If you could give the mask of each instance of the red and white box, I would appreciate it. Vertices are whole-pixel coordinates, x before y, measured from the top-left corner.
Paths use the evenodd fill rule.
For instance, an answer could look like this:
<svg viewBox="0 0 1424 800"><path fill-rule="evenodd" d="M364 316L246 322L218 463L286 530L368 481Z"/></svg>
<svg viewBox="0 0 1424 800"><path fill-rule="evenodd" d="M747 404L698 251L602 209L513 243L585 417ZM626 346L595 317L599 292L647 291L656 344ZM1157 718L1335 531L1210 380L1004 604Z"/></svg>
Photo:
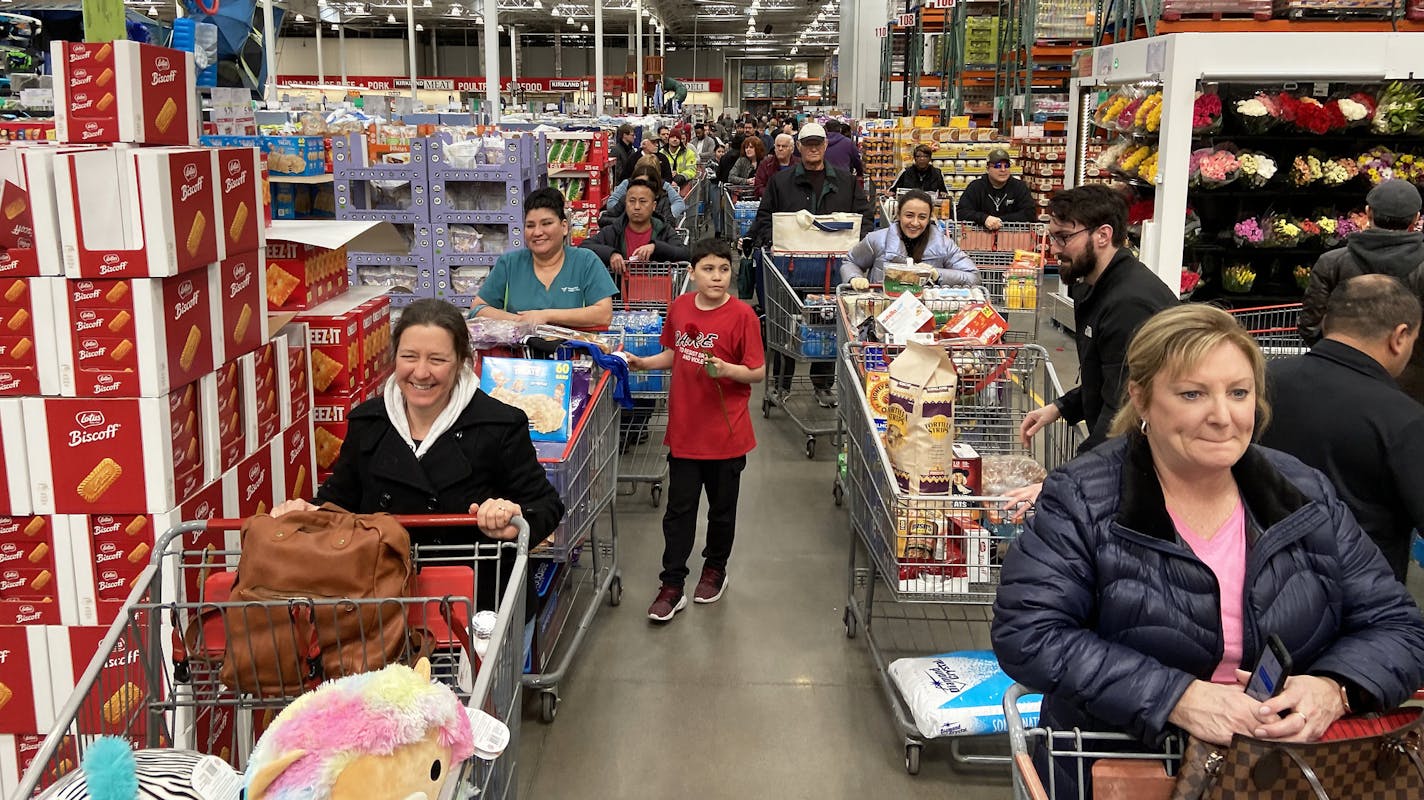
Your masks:
<svg viewBox="0 0 1424 800"><path fill-rule="evenodd" d="M282 429L281 408L284 401L290 403L289 373L278 354L286 354L286 338L280 335L253 352L243 356L238 360L243 376L243 383L250 389L245 395L248 404L243 411L247 424L248 453L256 452L257 448L271 441Z"/></svg>
<svg viewBox="0 0 1424 800"><path fill-rule="evenodd" d="M370 329L368 319L373 310L362 307L365 303L386 293L382 287L360 287L317 307L299 314L297 319L307 323L311 355L312 386L315 394L342 394L363 389L369 376L365 372L363 334Z"/></svg>
<svg viewBox="0 0 1424 800"><path fill-rule="evenodd" d="M54 178L54 162L57 155L67 150L48 145L21 146L13 144L0 149L0 219L0 245L5 249L0 255L0 276L30 277L63 274L57 194Z"/></svg>
<svg viewBox="0 0 1424 800"><path fill-rule="evenodd" d="M260 251L265 247L265 225L263 217L262 165L260 149L253 147L213 148L214 172L219 187L220 234L218 238L219 257L226 259L249 254L257 254L257 264L261 264Z"/></svg>
<svg viewBox="0 0 1424 800"><path fill-rule="evenodd" d="M391 343L391 311L389 294L383 294L362 304L362 358L363 364L362 383L368 385L378 376L393 365L394 359Z"/></svg>
<svg viewBox="0 0 1424 800"><path fill-rule="evenodd" d="M217 320L213 330L220 333L213 337L216 346L215 363L230 361L259 347L269 340L266 320L266 287L261 268L263 259L261 252L252 252L223 259L209 271L210 296L214 299Z"/></svg>
<svg viewBox="0 0 1424 800"><path fill-rule="evenodd" d="M72 278L165 277L206 266L218 260L220 228L218 189L211 150L203 148L121 148L60 154L56 159L55 170L65 276Z"/></svg>
<svg viewBox="0 0 1424 800"><path fill-rule="evenodd" d="M150 688L143 662L144 642L134 634L135 627L148 631L144 620L138 620L135 625L126 626L111 650L105 654L102 668L92 689L87 691L76 718L76 728L79 733L113 733L126 730L131 734L142 735L146 730L148 715L147 696ZM47 627L52 698L68 698L74 693L78 681L93 660L109 630L109 626L72 626L63 628ZM171 663L172 647L168 636L160 636L165 663Z"/></svg>
<svg viewBox="0 0 1424 800"><path fill-rule="evenodd" d="M133 592L144 570L152 561L156 535L162 533L163 520L156 520L154 515L59 515L54 518L62 539L70 545L69 557L72 561L73 583L78 599L78 625L109 625L122 613L125 603Z"/></svg>
<svg viewBox="0 0 1424 800"><path fill-rule="evenodd" d="M68 544L57 533L51 516L0 517L0 625L40 625L75 624L79 622L73 589L68 553L57 553L55 549ZM32 585L46 573L45 584L37 591Z"/></svg>
<svg viewBox="0 0 1424 800"><path fill-rule="evenodd" d="M54 90L56 133L59 141L95 144L120 142L154 145L196 145L199 115L195 91L195 71L192 53L128 41L105 42L51 42L51 62L55 69Z"/></svg>
<svg viewBox="0 0 1424 800"><path fill-rule="evenodd" d="M55 295L63 290L65 282L58 278L0 277L0 395L15 396L44 395L59 395L62 389L59 372L55 367L61 339L54 315Z"/></svg>
<svg viewBox="0 0 1424 800"><path fill-rule="evenodd" d="M9 795L33 764L39 753L47 734L42 733L0 734L0 791ZM37 788L43 791L80 764L75 736L65 736L53 759L51 766L42 777Z"/></svg>
<svg viewBox="0 0 1424 800"><path fill-rule="evenodd" d="M55 723L55 710L51 701L56 698L69 698L69 693L59 695L52 693L50 685L50 660L47 640L49 632L60 629L43 626L0 626L0 684L6 691L0 692L9 698L0 717L0 734L23 734L50 729Z"/></svg>
<svg viewBox="0 0 1424 800"><path fill-rule="evenodd" d="M219 286L220 264L206 269L163 278L54 281L67 290L54 309L58 327L68 335L59 348L58 375L63 395L81 397L153 397L194 382L220 362L222 317L228 301Z"/></svg>
<svg viewBox="0 0 1424 800"><path fill-rule="evenodd" d="M324 481L329 475L347 435L348 425L347 420L352 410L366 399L365 392L315 395L311 416L313 431L312 440L317 469L318 482Z"/></svg>
<svg viewBox="0 0 1424 800"><path fill-rule="evenodd" d="M349 284L346 247L332 249L289 241L272 240L267 244L265 277L268 288L269 311L293 311L313 308L346 292Z"/></svg>
<svg viewBox="0 0 1424 800"><path fill-rule="evenodd" d="M33 514L30 481L29 463L27 456L26 424L20 399L0 399L0 509L16 516Z"/></svg>
<svg viewBox="0 0 1424 800"><path fill-rule="evenodd" d="M236 569L240 546L238 530L206 529L202 531L184 533L181 538L170 545L170 554L176 546L181 554L171 557L181 564L181 594L177 595L181 602L194 602L200 598L200 586L208 574L213 570ZM168 528L183 522L204 521L220 517L223 509L223 481L219 479L206 486L163 518Z"/></svg>
<svg viewBox="0 0 1424 800"><path fill-rule="evenodd" d="M270 441L223 475L223 516L227 518L245 518L270 511L279 503L285 500L283 484L284 459L281 451L275 449Z"/></svg>
<svg viewBox="0 0 1424 800"><path fill-rule="evenodd" d="M284 407L282 421L284 426L290 425L293 421L308 416L312 403L312 396L310 372L311 355L308 340L308 329L305 323L293 322L282 327L277 333L286 337L287 347L286 353L288 370L288 405Z"/></svg>
<svg viewBox="0 0 1424 800"><path fill-rule="evenodd" d="M310 417L303 417L283 431L281 443L284 466L283 473L283 495L285 499L305 499L314 496L316 470L315 455L312 436L313 432Z"/></svg>
<svg viewBox="0 0 1424 800"><path fill-rule="evenodd" d="M86 398L27 398L22 400L33 504L39 514L139 514L171 510L211 479L199 422L200 407L196 383L165 396L153 398L94 399Z"/></svg>
<svg viewBox="0 0 1424 800"><path fill-rule="evenodd" d="M244 373L238 360L223 363L215 372L202 377L199 382L201 412L207 456L216 466L216 472L220 474L234 466L248 454L249 405L252 389L243 380ZM255 430L255 422L251 427Z"/></svg>

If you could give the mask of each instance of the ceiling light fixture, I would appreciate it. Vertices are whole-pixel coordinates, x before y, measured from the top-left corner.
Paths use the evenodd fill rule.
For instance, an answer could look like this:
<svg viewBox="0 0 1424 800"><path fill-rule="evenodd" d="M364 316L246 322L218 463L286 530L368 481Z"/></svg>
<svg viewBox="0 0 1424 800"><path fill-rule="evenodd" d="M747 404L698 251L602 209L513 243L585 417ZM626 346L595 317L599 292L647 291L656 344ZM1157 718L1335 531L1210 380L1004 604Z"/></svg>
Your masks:
<svg viewBox="0 0 1424 800"><path fill-rule="evenodd" d="M396 24L397 21L393 13L389 14L386 20L387 24Z"/></svg>
<svg viewBox="0 0 1424 800"><path fill-rule="evenodd" d="M418 32L423 32L424 28L423 24L417 23L414 29Z"/></svg>
<svg viewBox="0 0 1424 800"><path fill-rule="evenodd" d="M305 16L299 13L295 17L295 23L301 24L306 22Z"/></svg>
<svg viewBox="0 0 1424 800"><path fill-rule="evenodd" d="M158 11L156 6L149 6L147 14L152 17L158 17Z"/></svg>
<svg viewBox="0 0 1424 800"><path fill-rule="evenodd" d="M566 21L568 25L572 26L577 24L573 17L569 16Z"/></svg>
<svg viewBox="0 0 1424 800"><path fill-rule="evenodd" d="M587 24L586 23L581 25L580 30L582 32L588 32L589 28Z"/></svg>

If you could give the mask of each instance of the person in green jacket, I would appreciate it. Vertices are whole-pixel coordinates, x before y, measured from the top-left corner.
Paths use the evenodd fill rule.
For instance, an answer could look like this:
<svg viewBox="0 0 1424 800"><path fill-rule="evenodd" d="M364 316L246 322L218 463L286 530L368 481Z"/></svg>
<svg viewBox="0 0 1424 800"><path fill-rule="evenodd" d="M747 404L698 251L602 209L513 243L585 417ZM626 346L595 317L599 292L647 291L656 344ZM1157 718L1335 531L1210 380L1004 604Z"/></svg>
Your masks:
<svg viewBox="0 0 1424 800"><path fill-rule="evenodd" d="M687 132L681 125L670 131L667 140L667 146L665 152L672 167L673 175L673 182L682 185L696 178L698 166L698 156L696 151L685 144Z"/></svg>

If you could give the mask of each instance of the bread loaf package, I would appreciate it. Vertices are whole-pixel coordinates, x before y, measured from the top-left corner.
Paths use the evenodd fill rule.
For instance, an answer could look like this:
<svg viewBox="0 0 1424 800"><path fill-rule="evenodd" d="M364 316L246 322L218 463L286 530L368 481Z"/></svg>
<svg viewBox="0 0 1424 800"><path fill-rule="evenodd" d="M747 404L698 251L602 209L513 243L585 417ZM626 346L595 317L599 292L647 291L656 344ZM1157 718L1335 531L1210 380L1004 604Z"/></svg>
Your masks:
<svg viewBox="0 0 1424 800"><path fill-rule="evenodd" d="M890 363L886 442L887 452L901 490L914 494L945 495L950 493L954 430L954 405L958 382L956 370L944 348L911 343Z"/></svg>

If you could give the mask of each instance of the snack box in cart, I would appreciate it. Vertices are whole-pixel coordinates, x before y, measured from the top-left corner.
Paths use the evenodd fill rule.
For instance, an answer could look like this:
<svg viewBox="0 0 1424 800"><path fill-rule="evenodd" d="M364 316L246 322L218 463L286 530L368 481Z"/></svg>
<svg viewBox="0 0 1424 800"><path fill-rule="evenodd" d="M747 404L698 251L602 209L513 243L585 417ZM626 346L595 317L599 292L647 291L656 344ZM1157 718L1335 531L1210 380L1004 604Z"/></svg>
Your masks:
<svg viewBox="0 0 1424 800"><path fill-rule="evenodd" d="M64 289L64 282L57 278L0 278L0 396L59 395L63 389L60 374L56 367L60 346L69 347L68 338L61 340L60 329L52 316L56 295Z"/></svg>
<svg viewBox="0 0 1424 800"><path fill-rule="evenodd" d="M71 278L166 277L208 265L220 259L219 237L224 236L213 150L181 147L144 148L120 147L60 154L54 161L65 275Z"/></svg>
<svg viewBox="0 0 1424 800"><path fill-rule="evenodd" d="M35 513L92 514L152 513L170 510L217 476L201 442L199 391L194 383L163 396L152 398L26 398L21 400L32 498Z"/></svg>
<svg viewBox="0 0 1424 800"><path fill-rule="evenodd" d="M90 144L122 142L151 145L197 145L199 111L196 98L194 61L192 53L128 41L106 42L51 42L51 64L55 72L54 93L56 131L58 141Z"/></svg>

